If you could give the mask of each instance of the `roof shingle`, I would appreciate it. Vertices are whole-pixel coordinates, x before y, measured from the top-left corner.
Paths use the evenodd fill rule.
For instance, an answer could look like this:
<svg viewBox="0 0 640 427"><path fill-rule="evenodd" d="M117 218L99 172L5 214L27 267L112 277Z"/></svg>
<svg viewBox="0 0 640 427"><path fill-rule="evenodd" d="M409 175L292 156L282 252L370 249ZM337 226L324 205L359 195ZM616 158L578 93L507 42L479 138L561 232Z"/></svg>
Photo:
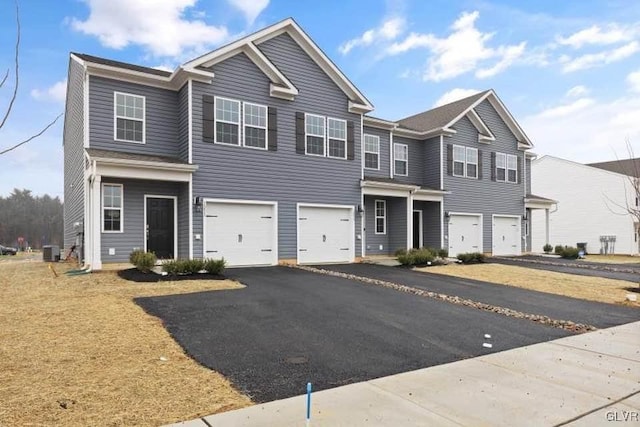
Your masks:
<svg viewBox="0 0 640 427"><path fill-rule="evenodd" d="M166 71L137 65L113 60L94 56L86 54L72 52L70 53L86 61L119 68L123 68L135 71L152 74L165 77L169 77L173 73Z"/></svg>

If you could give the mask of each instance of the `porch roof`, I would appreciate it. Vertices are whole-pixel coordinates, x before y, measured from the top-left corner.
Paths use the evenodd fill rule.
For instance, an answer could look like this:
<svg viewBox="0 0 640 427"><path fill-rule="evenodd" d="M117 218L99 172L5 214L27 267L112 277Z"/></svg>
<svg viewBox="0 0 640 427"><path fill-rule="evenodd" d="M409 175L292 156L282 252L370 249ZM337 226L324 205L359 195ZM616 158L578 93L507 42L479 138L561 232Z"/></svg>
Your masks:
<svg viewBox="0 0 640 427"><path fill-rule="evenodd" d="M525 203L525 207L531 209L549 209L554 205L558 203L558 201L540 196L532 194L526 194L524 199Z"/></svg>
<svg viewBox="0 0 640 427"><path fill-rule="evenodd" d="M391 178L371 178L365 177L361 182L361 187L364 195L374 195L396 197L411 197L415 200L420 201L432 201L441 202L444 196L447 192L440 189L436 189L424 186L402 182Z"/></svg>

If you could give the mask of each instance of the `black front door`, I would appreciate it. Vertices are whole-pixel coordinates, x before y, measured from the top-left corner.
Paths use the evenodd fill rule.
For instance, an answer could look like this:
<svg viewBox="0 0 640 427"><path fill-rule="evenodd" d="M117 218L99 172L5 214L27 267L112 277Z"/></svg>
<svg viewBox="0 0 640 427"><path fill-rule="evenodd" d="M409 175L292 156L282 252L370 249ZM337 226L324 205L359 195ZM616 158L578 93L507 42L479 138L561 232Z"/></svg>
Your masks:
<svg viewBox="0 0 640 427"><path fill-rule="evenodd" d="M146 206L147 220L147 251L155 253L156 257L160 259L174 258L174 199L160 198L147 198Z"/></svg>
<svg viewBox="0 0 640 427"><path fill-rule="evenodd" d="M422 246L421 243L421 211L413 211L413 248L419 248Z"/></svg>

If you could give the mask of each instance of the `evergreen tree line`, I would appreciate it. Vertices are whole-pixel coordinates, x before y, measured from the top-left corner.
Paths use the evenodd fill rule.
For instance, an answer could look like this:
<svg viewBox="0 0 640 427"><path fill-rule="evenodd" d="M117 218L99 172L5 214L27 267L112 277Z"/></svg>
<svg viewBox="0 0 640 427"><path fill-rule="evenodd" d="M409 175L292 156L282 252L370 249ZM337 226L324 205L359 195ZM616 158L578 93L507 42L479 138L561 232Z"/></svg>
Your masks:
<svg viewBox="0 0 640 427"><path fill-rule="evenodd" d="M28 246L35 249L39 249L44 245L52 244L63 245L63 204L58 197L53 198L48 195L40 196L33 196L30 190L23 190L15 189L8 197L0 197L0 244L24 249ZM23 244L18 242L19 237L24 239Z"/></svg>

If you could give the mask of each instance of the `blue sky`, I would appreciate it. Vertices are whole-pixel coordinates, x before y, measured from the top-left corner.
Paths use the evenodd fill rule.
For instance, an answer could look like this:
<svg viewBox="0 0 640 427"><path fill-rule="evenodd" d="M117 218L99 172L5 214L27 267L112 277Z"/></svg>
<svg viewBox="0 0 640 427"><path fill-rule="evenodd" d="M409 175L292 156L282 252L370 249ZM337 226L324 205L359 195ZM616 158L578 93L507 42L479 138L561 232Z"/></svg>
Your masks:
<svg viewBox="0 0 640 427"><path fill-rule="evenodd" d="M373 116L398 119L488 88L494 89L534 142L537 155L549 154L581 162L608 160L626 156L625 139L640 150L640 1L538 1L534 2L422 0L359 1L209 0L20 0L22 31L19 96L8 123L0 130L0 151L35 133L64 110L65 83L70 50L155 67L170 68L229 41L287 17L292 16L343 71L376 106ZM42 137L0 158L0 195L8 195L14 187L31 189L35 193L63 197L62 119ZM0 1L0 72L12 65L15 19L12 0ZM8 102L11 86L8 82L0 91L0 112Z"/></svg>

